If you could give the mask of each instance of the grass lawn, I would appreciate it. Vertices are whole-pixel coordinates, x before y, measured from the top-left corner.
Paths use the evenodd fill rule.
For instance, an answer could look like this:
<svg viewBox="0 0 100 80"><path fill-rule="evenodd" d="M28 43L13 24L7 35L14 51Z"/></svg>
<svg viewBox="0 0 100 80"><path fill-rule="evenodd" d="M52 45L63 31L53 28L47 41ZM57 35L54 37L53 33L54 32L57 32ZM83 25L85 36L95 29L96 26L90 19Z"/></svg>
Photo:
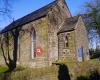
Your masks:
<svg viewBox="0 0 100 80"><path fill-rule="evenodd" d="M60 64L60 65L63 64L67 66L65 67L68 67L69 74L72 80L77 80L76 78L80 76L85 76L85 77L89 75L91 71L98 70L96 71L100 72L100 61L96 59L94 60L95 59L85 62L68 62L66 61L62 62L58 62L54 64L50 67L40 68L32 68L34 69L30 68L25 68L19 67L14 70L10 75L8 78L8 80L16 80L14 79L19 80L58 80L59 71L60 69L59 65L55 65L56 64ZM0 73L1 73L5 72L8 68L6 66L2 66L1 68L0 66Z"/></svg>
<svg viewBox="0 0 100 80"><path fill-rule="evenodd" d="M60 61L56 63L64 64L68 67L70 76L71 76L72 80L75 80L78 76L82 76L87 77L92 74L91 73L92 71L92 73L96 71L97 71L97 72L99 76L100 79L100 60L98 59L90 59L92 60L81 62L73 62L69 61L71 62L66 61L62 61L64 62ZM86 78L85 80L87 80ZM80 78L80 80L81 80L81 79Z"/></svg>
<svg viewBox="0 0 100 80"><path fill-rule="evenodd" d="M0 67L0 74L1 74L8 70L8 67L5 65L1 66Z"/></svg>

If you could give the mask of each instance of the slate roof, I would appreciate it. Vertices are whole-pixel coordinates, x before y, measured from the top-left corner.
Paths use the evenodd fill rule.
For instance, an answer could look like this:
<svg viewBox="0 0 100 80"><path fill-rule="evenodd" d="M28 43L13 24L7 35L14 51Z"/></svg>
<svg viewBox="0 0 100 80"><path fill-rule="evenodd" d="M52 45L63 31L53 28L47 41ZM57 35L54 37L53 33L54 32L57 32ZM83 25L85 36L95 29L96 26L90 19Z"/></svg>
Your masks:
<svg viewBox="0 0 100 80"><path fill-rule="evenodd" d="M38 19L44 16L48 13L49 9L51 9L53 5L54 5L59 1L57 0L56 0L51 3L33 12L15 21L10 24L1 31L1 33L4 33L11 30L15 28L23 25L27 23Z"/></svg>
<svg viewBox="0 0 100 80"><path fill-rule="evenodd" d="M61 33L71 31L73 31L78 20L79 16L73 16L75 17L68 18L65 20L61 28L58 32L58 34Z"/></svg>

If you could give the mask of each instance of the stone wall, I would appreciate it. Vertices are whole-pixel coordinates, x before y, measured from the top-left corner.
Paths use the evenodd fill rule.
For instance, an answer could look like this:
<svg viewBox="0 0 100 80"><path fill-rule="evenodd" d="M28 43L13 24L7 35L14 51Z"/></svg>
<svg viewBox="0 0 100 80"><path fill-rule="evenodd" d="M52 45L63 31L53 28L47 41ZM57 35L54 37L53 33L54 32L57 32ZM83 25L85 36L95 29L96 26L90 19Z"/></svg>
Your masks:
<svg viewBox="0 0 100 80"><path fill-rule="evenodd" d="M89 53L88 42L87 31L85 26L83 22L81 17L80 16L77 24L75 28L76 30L75 29L76 42L76 48L77 58L78 56L78 50L79 48L83 48L83 59L81 60L81 59L78 58L79 62L80 60L82 61L83 60L88 60L89 59L89 55L88 51Z"/></svg>
<svg viewBox="0 0 100 80"><path fill-rule="evenodd" d="M68 13L70 12L66 10L68 10L66 4L62 1L64 0L58 0L60 1L56 4L58 5L53 6L53 8L49 11L48 16L49 23L48 21L49 27L48 31L49 37L48 41L49 39L49 44L48 42L49 46L49 57L51 61L55 61L58 60L58 39L57 34L60 28L61 28L61 24L63 23L66 18L71 17L70 13Z"/></svg>
<svg viewBox="0 0 100 80"><path fill-rule="evenodd" d="M4 58L1 51L0 52L0 65L4 65L5 63Z"/></svg>
<svg viewBox="0 0 100 80"><path fill-rule="evenodd" d="M1 33L0 36L0 65L4 64L5 63L4 60L1 48Z"/></svg>
<svg viewBox="0 0 100 80"><path fill-rule="evenodd" d="M6 57L7 60L8 60L8 53L9 53L11 59L13 59L13 48L14 48L14 45L13 45L13 38L10 32L8 32L8 34L6 33L3 34L1 37L1 43L2 45L0 45L0 65L5 65L6 63L5 63L5 60L4 57ZM9 44L7 43L7 38L10 40L8 42L9 42ZM7 35L8 35L8 38ZM4 55L3 55L4 52ZM8 46L9 45L9 46Z"/></svg>
<svg viewBox="0 0 100 80"><path fill-rule="evenodd" d="M51 64L52 61L54 61L58 60L58 41L57 32L59 31L60 27L60 26L64 21L67 18L71 17L71 15L69 11L67 6L66 5L63 0L59 0L59 2L55 5L50 10L46 16L34 21L28 23L22 26L19 26L19 28L21 28L19 32L18 41L18 51L17 49L18 57L17 55L18 64L26 66L40 66L49 65L49 63ZM35 32L36 37L35 38L35 43L34 48L35 46L35 52L33 53L32 54L32 48L31 50L32 44L31 46L32 38L32 30L36 31ZM10 48L13 49L10 51L10 55L12 58L14 57L12 57L14 44L12 44L13 42L13 40L10 40L11 42ZM36 54L36 51L38 48L42 49L42 54ZM35 55L33 58L32 55L33 54ZM49 60L50 62L48 62Z"/></svg>
<svg viewBox="0 0 100 80"><path fill-rule="evenodd" d="M59 48L58 46L59 52L59 60L66 60L70 62L70 60L73 61L75 60L76 51L75 44L75 32L73 31L69 32L60 33L58 36L58 38ZM67 43L68 41L68 45L69 46L65 47L66 43L65 45L65 41L66 35L68 39Z"/></svg>
<svg viewBox="0 0 100 80"><path fill-rule="evenodd" d="M37 67L49 65L48 56L48 19L46 16L37 20L24 25L20 27L18 39L18 42L16 46L18 47L17 52L17 63L18 65L22 65L28 67L26 66L33 67ZM9 48L10 58L13 59L13 57L14 43L13 36L10 36L11 32L11 31L8 32L9 38ZM35 49L33 53L32 52L32 47L31 49L32 45L31 46L32 42L32 33L34 29L36 36L35 44L34 45ZM37 54L36 51L37 48L41 48L42 49L42 53L41 54ZM6 53L7 53L5 42L4 45L4 50L7 58L8 58ZM0 58L0 62L1 60L0 65L3 61L4 64L4 62L3 58ZM33 57L32 59L32 55L34 55ZM3 35L6 34L5 32ZM1 53L0 55L2 55Z"/></svg>
<svg viewBox="0 0 100 80"><path fill-rule="evenodd" d="M34 53L35 55L32 60L32 58L31 46L32 48L31 43L32 45L31 40L30 32L24 32L24 34L21 39L20 46L20 54L21 52L20 57L21 55L20 60L19 62L24 65L26 64L27 65L28 63L28 66L36 66L40 64L42 66L41 64L44 64L45 61L47 64L48 58L48 21L46 17L42 18L38 20L25 25L22 27L22 30L25 30L26 28L26 30L30 28L31 27L32 29L33 27L36 33L36 42L34 46L36 47L35 52L35 54L33 51L33 55ZM36 51L37 48L41 48L42 49L42 53L41 54L37 54Z"/></svg>

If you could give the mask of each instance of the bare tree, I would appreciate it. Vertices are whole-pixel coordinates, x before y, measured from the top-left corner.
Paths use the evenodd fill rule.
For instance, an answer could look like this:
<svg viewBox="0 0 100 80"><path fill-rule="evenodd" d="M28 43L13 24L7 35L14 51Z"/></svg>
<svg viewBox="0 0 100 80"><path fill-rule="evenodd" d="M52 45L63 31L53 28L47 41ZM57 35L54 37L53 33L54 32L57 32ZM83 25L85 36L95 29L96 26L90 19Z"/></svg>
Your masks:
<svg viewBox="0 0 100 80"><path fill-rule="evenodd" d="M86 12L88 15L88 16L91 20L91 22L93 26L91 27L95 27L97 30L99 34L100 32L100 0L92 0L91 2L87 2L85 5Z"/></svg>
<svg viewBox="0 0 100 80"><path fill-rule="evenodd" d="M100 40L100 0L91 0L91 2L89 2L89 1L85 3L85 8L84 6L85 13L84 18L85 16L84 20L87 24L87 28L89 41L90 48L94 48L95 46L99 44ZM95 44L94 45L94 43L95 43Z"/></svg>
<svg viewBox="0 0 100 80"><path fill-rule="evenodd" d="M9 70L7 71L11 71L15 69L16 67L17 58L18 44L18 40L20 28L18 28L16 29L11 31L3 34L3 36L2 34L0 40L1 38L0 42L2 42L0 44L2 45L0 45L3 56L4 59L7 66L8 66ZM10 49L12 46L12 50Z"/></svg>
<svg viewBox="0 0 100 80"><path fill-rule="evenodd" d="M100 48L100 0L91 0L91 2L89 2L85 3L85 11L87 15L88 19L90 22L88 24L88 28L89 26L88 30L89 28L88 32L89 36L88 34L89 38L89 42L90 50L91 52L92 48L95 49L95 54L94 51L92 55L94 55L98 56L97 48ZM99 55L100 57L100 54Z"/></svg>
<svg viewBox="0 0 100 80"><path fill-rule="evenodd" d="M4 57L5 62L9 69L9 71L11 71L15 68L16 68L17 54L17 45L18 37L19 33L17 28L15 31L11 31L10 37L12 34L13 42L13 60L10 55L11 54L9 50L10 50L10 46L9 42L11 37L9 39L9 34L7 33L0 34L0 46L1 52L3 55L3 59ZM0 0L0 19L4 19L2 18L5 17L11 19L12 19L11 15L12 9L11 2L14 0Z"/></svg>
<svg viewBox="0 0 100 80"><path fill-rule="evenodd" d="M12 7L14 0L0 0L0 23L2 22L9 21L7 20L13 21L12 12Z"/></svg>

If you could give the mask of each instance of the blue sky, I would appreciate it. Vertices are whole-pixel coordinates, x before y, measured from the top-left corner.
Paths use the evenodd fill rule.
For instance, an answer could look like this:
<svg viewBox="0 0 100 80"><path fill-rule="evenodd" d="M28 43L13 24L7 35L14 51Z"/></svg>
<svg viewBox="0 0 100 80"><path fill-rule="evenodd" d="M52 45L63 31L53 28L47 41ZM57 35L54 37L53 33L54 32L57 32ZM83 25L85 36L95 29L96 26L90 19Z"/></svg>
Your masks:
<svg viewBox="0 0 100 80"><path fill-rule="evenodd" d="M40 8L53 1L55 0L14 0L16 1L12 2L12 16L14 19L15 20L24 16ZM89 0L66 0L68 6L73 16L77 14L82 11L83 11L83 9L84 3L88 1ZM0 28L4 28L4 26L5 26L12 22L12 19L10 19L4 18L0 23Z"/></svg>

